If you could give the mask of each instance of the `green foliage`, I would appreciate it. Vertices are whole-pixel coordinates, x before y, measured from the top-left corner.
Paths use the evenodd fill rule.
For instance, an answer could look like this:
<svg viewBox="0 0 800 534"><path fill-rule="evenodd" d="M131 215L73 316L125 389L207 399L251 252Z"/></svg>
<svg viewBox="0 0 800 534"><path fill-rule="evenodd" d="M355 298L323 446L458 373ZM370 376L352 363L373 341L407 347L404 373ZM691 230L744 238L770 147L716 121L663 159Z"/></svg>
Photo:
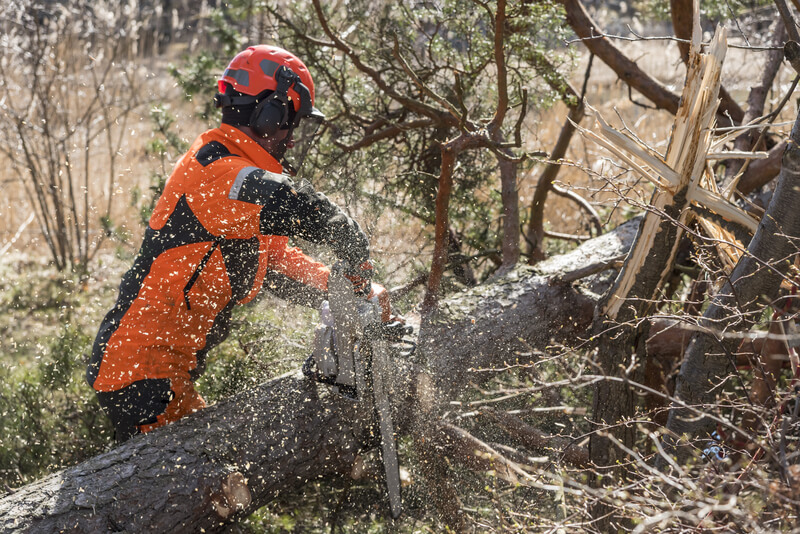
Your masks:
<svg viewBox="0 0 800 534"><path fill-rule="evenodd" d="M210 53L202 53L197 56L187 60L183 68L171 67L170 73L184 92L184 97L187 101L194 102L197 95L201 102L196 111L197 116L210 123L218 121L220 114L214 107L212 98L214 91L214 76L224 68L219 59L215 57Z"/></svg>
<svg viewBox="0 0 800 534"><path fill-rule="evenodd" d="M33 480L60 467L74 464L99 452L107 445L111 437L110 428L84 378L86 363L93 339L94 327L91 321L110 305L109 299L114 297L108 286L93 279L73 274L56 272L53 266L33 261L7 259L0 269L0 354L4 354L0 371L0 488L14 487ZM86 290L90 287L97 289L96 295Z"/></svg>
<svg viewBox="0 0 800 534"><path fill-rule="evenodd" d="M210 124L219 122L221 113L213 105L213 96L217 91L216 82L230 59L244 47L244 39L241 33L241 25L232 24L231 18L242 21L243 13L248 12L241 7L249 2L234 1L226 3L224 10L212 10L208 20L209 28L207 33L216 45L193 56L188 56L180 66L171 65L169 71L183 91L183 96L187 101L194 102L200 101L196 109L197 116Z"/></svg>
<svg viewBox="0 0 800 534"><path fill-rule="evenodd" d="M61 332L31 365L0 366L0 484L11 487L26 483L58 468L77 463L98 453L107 445L111 432L110 426L100 412L99 405L84 380L85 363L83 357L90 349L92 339L80 330L68 323L63 323Z"/></svg>
<svg viewBox="0 0 800 534"><path fill-rule="evenodd" d="M723 3L716 0L700 0L700 9L701 15L709 20L719 22L733 19L756 8L774 4L768 0L729 0ZM641 15L652 20L671 20L670 3L662 0L636 0L631 4Z"/></svg>

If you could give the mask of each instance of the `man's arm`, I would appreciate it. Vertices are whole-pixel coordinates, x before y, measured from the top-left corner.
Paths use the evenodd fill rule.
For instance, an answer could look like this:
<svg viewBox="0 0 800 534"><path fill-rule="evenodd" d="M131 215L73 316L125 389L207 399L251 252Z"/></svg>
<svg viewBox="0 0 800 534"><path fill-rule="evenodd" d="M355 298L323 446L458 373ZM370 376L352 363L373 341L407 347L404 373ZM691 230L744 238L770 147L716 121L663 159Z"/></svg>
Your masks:
<svg viewBox="0 0 800 534"><path fill-rule="evenodd" d="M369 244L366 236L358 224L349 217L324 195L314 191L310 184L296 185L290 178L254 167L247 167L240 170L230 190L229 198L263 206L260 215L260 229L263 234L299 237L315 243L328 245L338 257L347 261L352 265L359 265L369 259Z"/></svg>
<svg viewBox="0 0 800 534"><path fill-rule="evenodd" d="M281 241L268 249L268 267L263 284L263 287L275 295L294 303L317 308L327 296L327 285L330 271L325 265L314 260L303 253L300 249L286 246L285 238L276 237L272 239Z"/></svg>

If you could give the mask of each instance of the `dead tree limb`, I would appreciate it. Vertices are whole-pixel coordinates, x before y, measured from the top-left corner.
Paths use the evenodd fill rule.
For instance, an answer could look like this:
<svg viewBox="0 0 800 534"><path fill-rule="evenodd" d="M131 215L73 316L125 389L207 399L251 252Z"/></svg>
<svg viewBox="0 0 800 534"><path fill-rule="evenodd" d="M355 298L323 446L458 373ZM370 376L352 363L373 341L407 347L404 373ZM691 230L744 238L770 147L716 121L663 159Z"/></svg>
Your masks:
<svg viewBox="0 0 800 534"><path fill-rule="evenodd" d="M789 8L784 0L775 0L775 4L782 19L785 27L790 39L796 42L800 42L800 34L798 31L796 23Z"/></svg>
<svg viewBox="0 0 800 534"><path fill-rule="evenodd" d="M589 219L590 224L594 229L595 235L602 233L602 228L603 224L599 214L589 201L576 192L570 189L565 189L553 184L552 187L552 192L561 197L572 201L583 211Z"/></svg>
<svg viewBox="0 0 800 534"><path fill-rule="evenodd" d="M693 0L670 0L670 10L675 36L679 39L678 46L683 63L688 63L689 57L689 43L692 37L692 20ZM721 86L719 90L720 106L720 115L717 120L722 124L729 126L731 118L737 123L746 123L745 113L739 104L735 101L727 90ZM730 119L724 120L719 120L726 115L730 116Z"/></svg>
<svg viewBox="0 0 800 534"><path fill-rule="evenodd" d="M739 181L737 188L742 194L748 194L758 189L772 180L779 174L781 167L781 160L786 148L786 142L780 142L768 151L768 158L753 161L749 164Z"/></svg>
<svg viewBox="0 0 800 534"><path fill-rule="evenodd" d="M496 410L488 408L481 408L481 413L487 416L528 450L535 451L544 451L574 466L585 467L589 465L589 453L585 447L566 438L549 436L543 432L529 425L519 418L506 412Z"/></svg>

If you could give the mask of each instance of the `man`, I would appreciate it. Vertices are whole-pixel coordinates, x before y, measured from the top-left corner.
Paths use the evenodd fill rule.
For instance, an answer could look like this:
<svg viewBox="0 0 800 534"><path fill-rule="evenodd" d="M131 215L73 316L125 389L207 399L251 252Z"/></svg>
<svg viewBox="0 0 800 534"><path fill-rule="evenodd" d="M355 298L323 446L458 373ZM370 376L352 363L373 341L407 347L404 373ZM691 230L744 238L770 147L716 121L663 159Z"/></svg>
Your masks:
<svg viewBox="0 0 800 534"><path fill-rule="evenodd" d="M154 209L139 254L121 282L118 300L101 324L86 376L114 425L118 441L175 421L206 406L203 399L196 391L192 382L202 373L207 352L227 337L232 307L252 300L265 285L274 293L312 304L321 301L327 288L328 268L287 245L290 236L329 246L337 257L354 267L350 277L358 294L365 295L371 290L368 240L361 228L330 201L307 185L297 186L284 173L287 151L294 148L302 126L318 125L323 115L314 107L314 85L309 71L296 56L280 48L259 44L235 56L218 82L217 106L222 108L222 125L201 135L176 165Z"/></svg>

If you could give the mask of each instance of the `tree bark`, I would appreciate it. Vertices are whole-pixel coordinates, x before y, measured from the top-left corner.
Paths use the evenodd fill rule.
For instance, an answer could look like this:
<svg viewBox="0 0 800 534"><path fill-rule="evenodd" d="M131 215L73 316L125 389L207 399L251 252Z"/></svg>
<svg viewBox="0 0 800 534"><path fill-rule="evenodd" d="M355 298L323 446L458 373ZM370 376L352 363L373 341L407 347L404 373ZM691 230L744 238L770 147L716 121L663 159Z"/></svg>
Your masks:
<svg viewBox="0 0 800 534"><path fill-rule="evenodd" d="M646 261L635 274L633 284L625 299L629 300L610 316L606 314L613 302L604 302L594 326L594 333L600 340L597 356L598 372L607 376L623 376L635 382L641 382L646 355L645 344L649 331L649 323L644 321L637 324L636 320L650 314L656 293L663 285L665 273L671 272L682 230L674 221L680 220L685 203L685 187L672 199L672 203L664 207L664 218L653 212L648 212L633 248L637 247L640 240L651 240ZM620 442L629 447L633 446L636 434L634 426L625 425L625 420L634 415L637 401L635 391L627 383L614 381L601 381L596 384L593 402L593 420L602 428L610 428L609 433L614 435ZM601 432L591 433L589 444L590 457L598 466L618 466L617 449ZM626 271L630 266L627 261L618 278L617 284L629 275ZM650 218L655 226L651 235L645 234ZM621 473L617 470L608 470L608 477L619 477ZM605 330L621 325L621 329L609 332ZM597 479L599 484L607 481ZM608 295L614 297L614 291Z"/></svg>
<svg viewBox="0 0 800 534"><path fill-rule="evenodd" d="M421 308L424 319L437 308L441 280L443 276L448 257L450 224L449 223L449 205L453 182L453 174L457 158L467 139L463 134L455 139L442 144L441 149L441 166L435 203L435 223L434 234L435 242L433 256L430 271L427 282L427 288Z"/></svg>
<svg viewBox="0 0 800 534"><path fill-rule="evenodd" d="M0 500L0 532L54 533L59 532L210 532L221 530L225 524L264 503L278 492L301 488L307 481L323 476L348 472L352 465L356 450L356 428L349 403L295 373L279 378L206 409L164 429L137 437L81 464L58 472L18 490Z"/></svg>
<svg viewBox="0 0 800 534"><path fill-rule="evenodd" d="M688 447L678 447L675 438L704 438L714 429L713 420L707 416L700 417L690 406L706 411L713 410L719 385L733 369L734 362L731 356L735 352L738 341L723 336L726 332L746 330L757 320L764 305L768 305L776 296L797 252L800 231L800 163L800 113L793 127L790 141L782 159L782 166L777 186L767 210L747 250L735 267L728 281L712 300L700 323L708 332L693 334L676 383L676 398L669 415L667 428L674 436L667 440L667 451L682 457L692 452Z"/></svg>
<svg viewBox="0 0 800 534"><path fill-rule="evenodd" d="M606 269L601 277L590 276L582 280L577 289L558 280L563 275L616 257L615 252L627 251L637 232L640 220L636 219L605 235L588 241L570 253L554 257L539 263L535 268L522 266L492 283L452 297L444 301L430 321L428 341L429 368L444 398L455 397L466 390L470 382L492 375L485 370L536 361L536 356L530 350L562 342L574 343L578 339L587 338L598 298L612 284L614 271Z"/></svg>
<svg viewBox="0 0 800 534"><path fill-rule="evenodd" d="M218 532L282 494L300 491L307 482L325 477L348 476L367 432L352 402L329 392L329 387L306 380L296 371L234 396L171 425L133 439L79 465L55 473L0 498L0 532L50 533L55 532ZM446 395L434 400L444 403L467 387L467 381L490 377L492 373L475 373L477 369L504 367L511 362L536 360L530 348L544 350L555 339L572 340L587 331L598 296L610 285L610 270L570 284L558 282L559 275L595 264L605 265L628 250L639 223L634 222L586 243L571 253L539 263L536 270L522 266L491 285L475 288L442 302L428 330L431 375ZM398 361L393 393L398 434L410 431L415 382L419 370L408 362Z"/></svg>
<svg viewBox="0 0 800 534"><path fill-rule="evenodd" d="M681 40L677 43L681 58L684 63L688 62L689 57L690 43L692 34L693 14L692 0L670 0L670 11L673 30L675 37Z"/></svg>
<svg viewBox="0 0 800 534"><path fill-rule="evenodd" d="M520 226L518 182L517 180L518 164L516 160L498 157L501 183L501 196L503 209L502 236L501 246L502 256L502 270L509 271L516 265L520 257ZM508 154L511 158L514 154Z"/></svg>

